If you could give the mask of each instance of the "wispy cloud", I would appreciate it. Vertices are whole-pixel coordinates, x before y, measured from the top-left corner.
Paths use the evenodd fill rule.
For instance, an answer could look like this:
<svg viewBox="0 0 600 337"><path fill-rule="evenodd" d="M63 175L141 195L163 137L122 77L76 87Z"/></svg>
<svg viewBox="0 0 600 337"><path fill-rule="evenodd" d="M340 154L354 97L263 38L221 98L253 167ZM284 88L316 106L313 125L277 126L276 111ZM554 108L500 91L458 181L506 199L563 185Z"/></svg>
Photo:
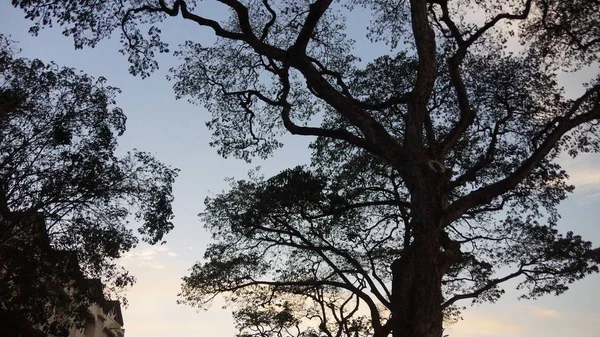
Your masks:
<svg viewBox="0 0 600 337"><path fill-rule="evenodd" d="M158 337L170 335L181 337L195 337L199 336L224 337L234 336L236 332L230 310L221 309L225 304L223 299L217 298L211 310L207 312L199 312L196 307L175 304L178 298L177 294L181 291L181 277L189 273L188 269L194 262L185 259L186 246L182 248L181 254L171 251L168 245L150 247L141 247L130 253L125 260L126 266L137 277L137 282L128 292L129 307L124 310L125 326L128 337Z"/></svg>
<svg viewBox="0 0 600 337"><path fill-rule="evenodd" d="M565 155L559 158L558 162L566 171L570 177L568 182L576 186L576 194L588 201L594 201L594 202L600 198L600 169L597 169L600 165L599 157L595 154L582 154L574 159Z"/></svg>
<svg viewBox="0 0 600 337"><path fill-rule="evenodd" d="M163 245L161 246L151 246L139 249L139 248L129 252L124 255L122 262L125 266L129 266L134 265L142 267L148 267L154 269L165 269L164 258L165 256L172 257L178 256L178 254L169 250L167 246Z"/></svg>
<svg viewBox="0 0 600 337"><path fill-rule="evenodd" d="M582 187L596 185L600 186L600 170L592 170L588 169L586 170L577 170L570 172L570 176L569 181L570 183L576 185L574 186Z"/></svg>
<svg viewBox="0 0 600 337"><path fill-rule="evenodd" d="M504 336L519 336L523 329L521 325L507 321L501 318L472 312L472 313L465 314L465 320L458 323L452 326L448 329L451 336L462 336L466 337L477 336L497 337Z"/></svg>
<svg viewBox="0 0 600 337"><path fill-rule="evenodd" d="M575 170L570 173L569 183L574 185L576 188L575 193L580 197L579 204L585 204L594 203L600 200L600 171L584 170Z"/></svg>
<svg viewBox="0 0 600 337"><path fill-rule="evenodd" d="M532 307L533 313L536 317L543 318L555 318L561 316L560 312L556 310L538 307Z"/></svg>

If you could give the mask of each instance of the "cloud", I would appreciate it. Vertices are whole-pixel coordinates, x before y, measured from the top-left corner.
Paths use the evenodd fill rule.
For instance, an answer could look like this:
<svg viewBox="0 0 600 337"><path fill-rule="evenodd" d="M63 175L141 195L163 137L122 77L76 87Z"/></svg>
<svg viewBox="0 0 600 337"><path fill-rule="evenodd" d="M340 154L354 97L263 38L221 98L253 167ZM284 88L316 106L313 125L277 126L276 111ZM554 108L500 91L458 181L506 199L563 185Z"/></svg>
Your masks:
<svg viewBox="0 0 600 337"><path fill-rule="evenodd" d="M582 198L588 202L595 202L600 196L600 171L594 168L600 167L600 160L596 153L584 153L573 159L566 155L562 155L557 161L566 171L569 175L568 183L575 185L576 189L575 194Z"/></svg>
<svg viewBox="0 0 600 337"><path fill-rule="evenodd" d="M148 246L144 248L139 248L129 252L125 253L123 258L121 261L126 267L137 266L142 267L146 267L154 269L165 269L165 264L160 260L166 256L170 257L174 257L178 256L178 254L169 250L167 246L163 245L161 246Z"/></svg>
<svg viewBox="0 0 600 337"><path fill-rule="evenodd" d="M536 317L543 318L555 318L560 316L561 314L560 312L555 310L544 308L537 307L533 307L533 313Z"/></svg>
<svg viewBox="0 0 600 337"><path fill-rule="evenodd" d="M576 186L575 194L580 197L579 204L585 204L594 203L600 200L600 171L594 171L587 169L588 170L581 169L583 170L574 170L569 172L570 176L568 182Z"/></svg>
<svg viewBox="0 0 600 337"><path fill-rule="evenodd" d="M183 252L181 257L166 245L155 247L141 247L128 254L124 262L136 277L138 282L126 293L129 303L129 307L124 309L125 328L129 337L158 337L169 335L181 337L209 336L214 337L230 337L235 335L236 331L232 318L230 310L219 309L226 303L221 298L217 298L211 310L198 312L197 308L190 306L177 304L178 294L181 290L181 277L189 273L188 269L194 262L185 259Z"/></svg>
<svg viewBox="0 0 600 337"><path fill-rule="evenodd" d="M457 323L453 325L449 328L450 336L462 336L466 337L485 336L490 337L519 336L524 330L522 325L504 320L501 318L473 312L464 315L465 320Z"/></svg>
<svg viewBox="0 0 600 337"><path fill-rule="evenodd" d="M167 247L163 245L164 246L152 246L141 249L135 249L129 252L124 255L124 259L132 259L151 260L155 258L158 254L169 251Z"/></svg>
<svg viewBox="0 0 600 337"><path fill-rule="evenodd" d="M578 187L583 187L596 185L600 185L600 171L596 170L576 170L569 173L570 174L569 183L576 185Z"/></svg>

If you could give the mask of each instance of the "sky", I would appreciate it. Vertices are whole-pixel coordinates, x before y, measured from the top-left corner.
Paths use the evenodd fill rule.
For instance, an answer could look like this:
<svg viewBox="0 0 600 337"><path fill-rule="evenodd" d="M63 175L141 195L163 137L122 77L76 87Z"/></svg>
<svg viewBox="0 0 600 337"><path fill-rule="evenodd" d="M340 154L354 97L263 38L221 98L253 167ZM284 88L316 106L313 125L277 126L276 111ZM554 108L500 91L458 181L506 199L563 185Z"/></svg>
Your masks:
<svg viewBox="0 0 600 337"><path fill-rule="evenodd" d="M209 115L205 109L175 98L171 85L165 78L169 67L177 65L177 61L170 57L159 57L161 69L145 80L129 75L126 57L119 53L118 39L103 41L94 49L74 50L71 40L62 36L57 29L44 29L37 38L26 33L30 23L23 18L23 13L12 8L7 0L0 4L0 32L19 42L23 57L37 58L82 70L90 75L107 77L109 84L123 89L117 103L127 115L127 131L119 142L123 149L135 148L150 152L162 161L181 170L174 187L175 228L166 238L168 244L160 246L140 245L121 261L137 278L137 283L128 293L129 305L124 311L126 337L194 336L233 337L235 330L230 311L222 308L222 303L215 303L209 311L198 311L191 307L175 304L182 278L191 266L202 257L204 248L211 239L196 215L203 210L203 199L227 188L226 177L244 178L248 170L260 165L267 176L283 169L308 162L308 138L284 136L285 147L266 161L256 160L251 164L234 159L223 159L209 146L210 134L204 124ZM510 336L585 337L600 337L600 275L593 275L572 285L570 290L560 297L548 296L535 301L516 300L517 294L510 290L498 303L470 307L463 315L464 320L449 327L447 332L452 337L473 337L477 336L498 337ZM562 217L559 228L571 230L600 245L600 155L585 155L573 160L566 158L561 160L576 187L576 192L559 207ZM162 28L165 35L176 44L187 38L211 41L210 32L184 23L178 19L167 23ZM562 77L561 82L571 94L581 91L579 74L570 74ZM366 48L359 51L367 57L380 50Z"/></svg>

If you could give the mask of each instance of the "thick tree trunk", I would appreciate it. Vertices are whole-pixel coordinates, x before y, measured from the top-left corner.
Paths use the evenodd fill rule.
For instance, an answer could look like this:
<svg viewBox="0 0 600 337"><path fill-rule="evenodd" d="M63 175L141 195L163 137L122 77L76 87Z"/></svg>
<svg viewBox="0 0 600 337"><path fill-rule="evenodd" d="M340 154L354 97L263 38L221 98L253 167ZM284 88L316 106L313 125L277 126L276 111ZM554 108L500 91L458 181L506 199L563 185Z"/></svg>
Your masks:
<svg viewBox="0 0 600 337"><path fill-rule="evenodd" d="M439 248L434 235L424 240L415 240L408 251L392 265L393 278L392 291L392 303L393 337L442 337L442 321L443 317L441 307L442 296L441 291L441 273L438 267Z"/></svg>
<svg viewBox="0 0 600 337"><path fill-rule="evenodd" d="M411 182L409 188L411 192L411 221L407 229L412 237L412 241L407 246L401 258L394 262L392 266L393 279L392 284L392 337L441 337L443 316L441 307L442 297L441 283L442 277L449 263L453 263L454 259L447 259L448 252L443 251L448 247L444 233L442 220L447 207L446 188L447 175L442 172L434 171L424 160L419 163L415 163L411 170L407 172ZM460 247L454 247L453 252L460 251Z"/></svg>

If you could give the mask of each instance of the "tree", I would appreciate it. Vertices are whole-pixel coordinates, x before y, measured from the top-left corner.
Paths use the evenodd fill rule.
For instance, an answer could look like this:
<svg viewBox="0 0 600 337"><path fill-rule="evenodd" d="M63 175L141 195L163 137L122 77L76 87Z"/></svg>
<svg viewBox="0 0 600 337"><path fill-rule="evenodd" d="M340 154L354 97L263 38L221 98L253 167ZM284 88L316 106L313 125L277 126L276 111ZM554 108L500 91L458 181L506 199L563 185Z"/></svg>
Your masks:
<svg viewBox="0 0 600 337"><path fill-rule="evenodd" d="M386 0L334 2L330 0L308 2L219 0L231 17L220 21L196 1L109 1L82 4L78 1L52 2L13 0L35 23L32 32L56 22L74 39L76 47L93 46L118 28L133 73L145 76L158 67L153 54L169 51L158 24L177 17L213 31L217 38L211 47L189 40L175 54L184 62L171 73L177 95L205 105L214 116L208 123L220 154L249 160L255 155L266 157L281 145L277 137L284 133L316 137L312 167L291 169L269 179L257 178L233 183L232 190L208 200L204 220L217 241L185 279L182 301L203 305L219 294L227 294L242 307L236 314L244 334L279 335L297 326L299 335L350 333L349 324L356 317L353 333L401 337L441 337L444 312L461 300L493 301L502 295L502 282L517 280L525 298L566 291L568 284L598 270L600 251L574 233L558 233L556 205L573 190L556 159L562 154L599 151L600 77L595 71L580 97L567 97L557 82L557 73L597 64L600 47L598 1L522 0L500 1ZM349 10L360 10L372 19L367 33L375 49L386 43L390 52L364 64L356 56L342 15Z"/></svg>
<svg viewBox="0 0 600 337"><path fill-rule="evenodd" d="M113 104L118 89L107 85L104 78L95 79L72 69L18 57L13 43L0 34L0 317L26 321L56 335L65 335L73 323L85 323L90 303L105 294L119 296L121 290L133 284L134 278L115 261L136 245L138 240L128 222L133 219L142 223L138 230L149 244L159 243L172 228L172 185L178 170L169 168L146 153L138 151L116 156L117 139L125 130L125 114ZM106 287L95 292L90 279L101 279ZM62 321L56 319L58 311L69 318Z"/></svg>

